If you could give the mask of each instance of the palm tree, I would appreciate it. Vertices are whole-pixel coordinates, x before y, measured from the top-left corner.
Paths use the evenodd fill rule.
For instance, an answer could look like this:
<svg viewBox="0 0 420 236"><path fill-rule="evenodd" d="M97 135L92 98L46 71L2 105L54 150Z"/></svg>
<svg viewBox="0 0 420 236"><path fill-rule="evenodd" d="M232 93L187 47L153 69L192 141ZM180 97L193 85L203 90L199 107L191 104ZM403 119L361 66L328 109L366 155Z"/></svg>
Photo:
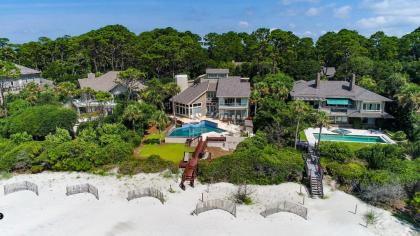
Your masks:
<svg viewBox="0 0 420 236"><path fill-rule="evenodd" d="M306 116L307 116L309 111L310 111L310 107L303 101L298 100L296 101L291 102L291 110L293 114L291 115L294 116L296 118L296 122L295 137L294 147L296 150L298 140L298 136L299 132L300 121Z"/></svg>
<svg viewBox="0 0 420 236"><path fill-rule="evenodd" d="M326 114L325 112L321 112L321 111L317 113L316 118L316 123L319 128L320 126L320 130L318 136L318 143L316 147L318 150L319 151L321 140L321 136L322 128L327 127L329 126L330 122L329 118Z"/></svg>
<svg viewBox="0 0 420 236"><path fill-rule="evenodd" d="M161 132L164 127L168 124L169 120L165 113L163 111L159 110L152 115L151 122L158 127L159 132Z"/></svg>
<svg viewBox="0 0 420 236"><path fill-rule="evenodd" d="M124 111L123 115L123 119L127 120L127 121L131 122L133 131L135 131L135 122L142 118L142 113L139 107L135 104L129 104Z"/></svg>
<svg viewBox="0 0 420 236"><path fill-rule="evenodd" d="M412 83L409 83L402 87L402 88L398 94L396 95L397 99L401 105L401 106L411 108L416 112L419 112L420 106L420 86L416 84Z"/></svg>

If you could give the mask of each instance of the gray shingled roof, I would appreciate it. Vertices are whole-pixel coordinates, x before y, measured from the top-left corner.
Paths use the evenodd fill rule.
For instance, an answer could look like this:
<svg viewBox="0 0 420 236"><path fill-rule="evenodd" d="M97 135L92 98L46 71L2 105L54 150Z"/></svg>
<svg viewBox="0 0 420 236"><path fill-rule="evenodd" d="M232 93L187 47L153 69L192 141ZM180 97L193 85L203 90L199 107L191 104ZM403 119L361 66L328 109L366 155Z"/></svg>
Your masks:
<svg viewBox="0 0 420 236"><path fill-rule="evenodd" d="M229 69L219 69L207 68L206 70L206 74L222 74L229 73Z"/></svg>
<svg viewBox="0 0 420 236"><path fill-rule="evenodd" d="M216 97L249 97L251 92L250 86L250 82L242 82L240 78L236 77L230 77L227 79L221 79L218 81L218 85L216 95Z"/></svg>
<svg viewBox="0 0 420 236"><path fill-rule="evenodd" d="M88 79L90 78L80 79L78 81L81 88L89 87L95 90L96 91L102 91L109 92L114 88L117 86L116 79L117 81L118 77L119 71L110 71L101 76L94 78ZM138 86L137 90L141 90L145 88L146 86L140 83L138 83L137 88Z"/></svg>
<svg viewBox="0 0 420 236"><path fill-rule="evenodd" d="M189 87L177 95L172 98L171 101L183 104L187 104L188 105L195 101L198 98L204 94L208 90L209 86L209 82L205 81L194 85Z"/></svg>
<svg viewBox="0 0 420 236"><path fill-rule="evenodd" d="M370 91L362 87L355 85L352 91L349 90L349 82L343 81L329 81L321 80L320 87L318 88L315 87L315 80L307 81L300 80L295 82L292 91L290 92L291 96L295 99L299 99L306 100L311 99L316 100L320 99L322 100L328 98L344 98L361 101L392 101L392 100Z"/></svg>
<svg viewBox="0 0 420 236"><path fill-rule="evenodd" d="M209 91L216 92L217 90L217 83L209 83L208 90Z"/></svg>
<svg viewBox="0 0 420 236"><path fill-rule="evenodd" d="M38 74L42 73L40 71L26 67L21 65L15 64L16 67L20 70L20 74L23 75L27 75Z"/></svg>

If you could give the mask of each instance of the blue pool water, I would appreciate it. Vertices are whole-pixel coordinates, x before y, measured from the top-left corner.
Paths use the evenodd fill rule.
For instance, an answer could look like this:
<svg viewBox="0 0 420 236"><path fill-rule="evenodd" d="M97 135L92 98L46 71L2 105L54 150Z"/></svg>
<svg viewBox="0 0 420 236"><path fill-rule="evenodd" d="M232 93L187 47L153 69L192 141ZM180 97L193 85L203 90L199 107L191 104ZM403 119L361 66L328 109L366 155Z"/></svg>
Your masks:
<svg viewBox="0 0 420 236"><path fill-rule="evenodd" d="M208 121L202 121L198 123L194 123L184 124L182 127L176 128L169 134L169 137L195 137L199 136L204 133L213 132L221 133L226 131L225 130L218 128L216 123L215 123Z"/></svg>
<svg viewBox="0 0 420 236"><path fill-rule="evenodd" d="M321 142L324 141L332 141L349 142L368 143L389 143L380 137L376 136L372 136L352 135L346 135L326 134L321 134ZM317 141L318 139L318 133L313 133L314 136Z"/></svg>

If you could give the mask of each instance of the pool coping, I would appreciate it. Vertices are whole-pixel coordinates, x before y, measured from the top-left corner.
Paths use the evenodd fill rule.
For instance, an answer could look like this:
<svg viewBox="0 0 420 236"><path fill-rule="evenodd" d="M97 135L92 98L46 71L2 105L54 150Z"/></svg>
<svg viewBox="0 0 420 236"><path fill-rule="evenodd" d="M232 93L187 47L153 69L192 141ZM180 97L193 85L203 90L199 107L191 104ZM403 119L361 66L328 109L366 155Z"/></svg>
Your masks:
<svg viewBox="0 0 420 236"><path fill-rule="evenodd" d="M396 144L396 142L394 141L385 134L383 133L373 133L368 130L356 129L345 128L348 130L352 132L346 135L370 136L374 136L382 138L385 142L386 143L376 143L379 144ZM304 130L305 135L309 145L313 147L314 147L316 142L317 142L313 134L314 133L319 133L321 129L317 128L309 128ZM321 134L328 134L337 135L337 134L329 130L330 129L323 128L321 132ZM331 141L334 142L339 142L358 143L364 143L362 142L341 141ZM332 128L331 130L335 129L336 128ZM372 144L376 144L374 143L369 143Z"/></svg>

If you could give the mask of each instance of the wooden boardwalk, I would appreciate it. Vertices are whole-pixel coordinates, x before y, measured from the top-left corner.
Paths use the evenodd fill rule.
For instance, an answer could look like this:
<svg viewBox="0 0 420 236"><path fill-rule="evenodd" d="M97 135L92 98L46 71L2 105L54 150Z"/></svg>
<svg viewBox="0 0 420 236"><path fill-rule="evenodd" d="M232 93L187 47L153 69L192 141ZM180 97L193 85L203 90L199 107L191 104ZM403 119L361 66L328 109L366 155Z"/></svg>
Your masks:
<svg viewBox="0 0 420 236"><path fill-rule="evenodd" d="M311 196L314 197L323 197L323 182L322 184L323 176L323 171L320 164L320 156L316 155L313 149L309 148L308 153L304 154L306 176L309 182L310 192Z"/></svg>

